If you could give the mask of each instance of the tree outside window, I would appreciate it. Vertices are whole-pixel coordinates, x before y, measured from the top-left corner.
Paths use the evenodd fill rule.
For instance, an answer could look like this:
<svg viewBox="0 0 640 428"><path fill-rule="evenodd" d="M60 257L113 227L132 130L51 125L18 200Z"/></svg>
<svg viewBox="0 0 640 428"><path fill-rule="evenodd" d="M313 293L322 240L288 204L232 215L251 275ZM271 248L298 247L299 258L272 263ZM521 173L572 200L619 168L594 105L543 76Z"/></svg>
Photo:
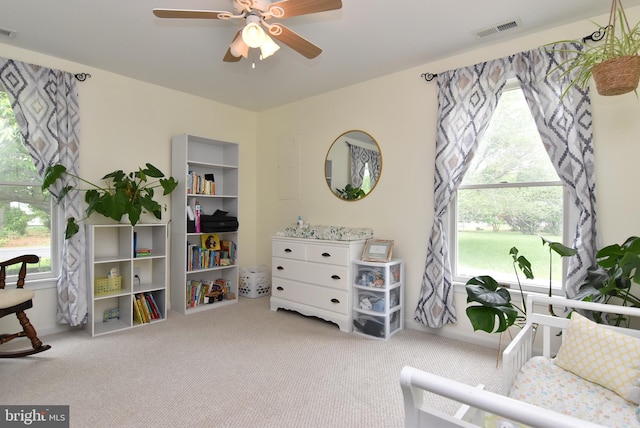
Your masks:
<svg viewBox="0 0 640 428"><path fill-rule="evenodd" d="M509 251L514 246L531 261L536 279L529 285L548 285L549 259L548 248L543 247L540 235L552 241L563 242L563 233L565 229L565 211L563 187L547 154L521 90L517 87L503 92L494 115L459 189L452 210L454 217L452 221L452 269L456 278L462 281L475 275L492 275L498 280L516 283ZM555 287L561 287L562 262L557 256L553 268Z"/></svg>
<svg viewBox="0 0 640 428"><path fill-rule="evenodd" d="M51 237L52 213L51 197L41 191L41 181L19 131L7 94L0 90L0 247L0 259L5 260L21 254L34 253L41 257L39 266L30 265L28 272L33 273L51 273ZM17 272L8 272L9 276Z"/></svg>

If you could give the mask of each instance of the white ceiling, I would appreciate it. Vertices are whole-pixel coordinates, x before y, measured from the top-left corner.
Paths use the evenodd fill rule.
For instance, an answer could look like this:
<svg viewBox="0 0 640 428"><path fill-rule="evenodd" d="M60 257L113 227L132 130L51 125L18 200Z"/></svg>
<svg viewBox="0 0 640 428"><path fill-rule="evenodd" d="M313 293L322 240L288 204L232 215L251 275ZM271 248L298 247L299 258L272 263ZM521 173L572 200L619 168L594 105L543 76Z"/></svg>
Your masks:
<svg viewBox="0 0 640 428"><path fill-rule="evenodd" d="M193 94L252 111L259 111L427 63L504 39L607 13L610 6L610 0L443 0L438 2L421 0L343 0L343 9L284 19L280 22L323 49L323 53L311 61L285 46L265 61L256 61L256 69L251 69L251 61L243 59L235 64L221 61L242 21L159 19L152 14L152 8L164 8L232 11L230 0L0 0L0 28L17 31L13 37L0 36L1 42ZM515 19L522 23L518 28L480 39L475 38L476 31ZM640 5L640 0L625 0L625 7ZM66 70L75 73L87 70Z"/></svg>

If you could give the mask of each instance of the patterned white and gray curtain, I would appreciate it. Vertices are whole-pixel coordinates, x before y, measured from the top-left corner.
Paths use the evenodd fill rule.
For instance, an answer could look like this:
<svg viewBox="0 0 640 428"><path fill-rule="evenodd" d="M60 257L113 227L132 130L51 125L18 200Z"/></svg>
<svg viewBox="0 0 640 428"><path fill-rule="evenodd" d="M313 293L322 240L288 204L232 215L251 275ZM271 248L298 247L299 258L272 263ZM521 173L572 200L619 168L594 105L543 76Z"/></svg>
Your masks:
<svg viewBox="0 0 640 428"><path fill-rule="evenodd" d="M443 222L447 208L463 178L477 149L479 140L487 128L507 79L509 62L507 58L440 73L437 78L439 111L437 129L434 187L434 223L428 243L428 249L420 296L415 314L415 319L425 325L435 328L457 321L454 300L454 291L451 273L448 248Z"/></svg>
<svg viewBox="0 0 640 428"><path fill-rule="evenodd" d="M60 71L9 59L0 58L0 83L8 95L21 133L39 174L43 176L48 164L62 163L71 173L78 174L77 168L79 155L79 111L78 96L76 87L77 81L74 75ZM85 323L87 318L87 292L84 272L85 258L84 254L85 240L83 228L70 240L64 240L60 259L61 266L57 281L58 306L57 321L75 326ZM78 219L83 218L81 195L77 192L70 192L61 203L64 219L72 216Z"/></svg>
<svg viewBox="0 0 640 428"><path fill-rule="evenodd" d="M566 78L560 78L558 73L550 73L554 68L575 56L575 51L581 49L581 44L557 45L554 49L540 49L521 53L513 58L513 67L535 121L543 143L556 170L579 214L572 244L577 251L576 255L570 258L565 283L566 297L571 298L576 295L587 274L587 269L594 264L597 248L595 176L591 108L588 90L573 86L562 96L573 77L572 73Z"/></svg>
<svg viewBox="0 0 640 428"><path fill-rule="evenodd" d="M381 168L380 153L376 151L368 149L352 144L347 143L350 149L351 161L351 183L353 187L360 187L362 184L362 179L364 175L365 164L368 164L372 183L376 183L379 177Z"/></svg>
<svg viewBox="0 0 640 428"><path fill-rule="evenodd" d="M593 260L596 244L595 184L593 161L591 116L589 92L574 86L562 97L571 80L571 75L561 77L559 72L546 77L552 69L564 61L570 53L557 50L538 49L468 67L438 74L438 97L439 105L434 184L434 222L429 241L420 297L414 316L415 320L430 327L437 328L456 321L456 315L448 247L443 222L448 205L468 168L481 138L487 127L509 75L515 74L519 79L546 149L558 173L580 211L580 219L572 245L579 250L579 255L570 264L566 285L569 298L575 294Z"/></svg>

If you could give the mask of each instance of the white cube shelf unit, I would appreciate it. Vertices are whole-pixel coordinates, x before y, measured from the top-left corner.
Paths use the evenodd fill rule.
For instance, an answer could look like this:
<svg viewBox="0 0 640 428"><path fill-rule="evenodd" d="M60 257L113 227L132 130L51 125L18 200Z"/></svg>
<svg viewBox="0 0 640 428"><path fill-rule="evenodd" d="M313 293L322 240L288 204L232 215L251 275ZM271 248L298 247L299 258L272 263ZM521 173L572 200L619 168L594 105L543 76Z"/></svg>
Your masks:
<svg viewBox="0 0 640 428"><path fill-rule="evenodd" d="M89 317L86 328L93 337L151 323L166 319L167 285L167 226L163 224L138 224L134 226L123 224L86 225L88 296ZM136 314L136 305L139 310L145 310L135 301L143 299L149 314L140 318Z"/></svg>

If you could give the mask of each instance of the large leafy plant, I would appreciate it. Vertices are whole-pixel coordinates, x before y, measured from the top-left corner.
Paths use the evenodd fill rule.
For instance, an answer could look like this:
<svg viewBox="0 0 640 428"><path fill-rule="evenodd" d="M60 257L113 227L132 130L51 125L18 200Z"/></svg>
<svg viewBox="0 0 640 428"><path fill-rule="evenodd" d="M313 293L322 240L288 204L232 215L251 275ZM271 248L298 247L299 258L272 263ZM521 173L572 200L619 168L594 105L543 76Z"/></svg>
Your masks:
<svg viewBox="0 0 640 428"><path fill-rule="evenodd" d="M521 307L512 302L510 288L502 285L491 276L485 275L472 277L466 284L467 302L472 304L466 307L467 315L475 331L480 330L490 333L500 333L505 331L510 327L515 325L521 328L526 320L527 309L525 296L518 271L522 272L527 279L534 279L531 263L522 255L516 247L512 247L509 252L517 281L522 305ZM558 242L553 242L541 237L543 245L549 246L549 296L552 292L552 253L554 252L563 257L575 255L576 251ZM553 313L551 307L549 312Z"/></svg>
<svg viewBox="0 0 640 428"><path fill-rule="evenodd" d="M124 215L128 215L129 220L132 225L137 224L143 211L150 213L157 219L162 219L162 206L154 198L156 188L163 188L163 195L169 195L176 187L178 183L173 177L165 178L164 173L150 163L146 163L144 168L140 167L137 171L126 173L121 170L117 170L105 175L102 179L105 183L103 187L69 172L63 165L58 164L47 166L42 186L42 190L47 190L60 179L62 183L62 188L56 199L58 203L71 191L85 191L85 201L87 205L85 212L86 216L82 219L68 218L66 227L65 236L67 240L79 231L78 222L88 218L92 213L96 212L119 222ZM71 177L90 186L88 189L77 188L66 180Z"/></svg>
<svg viewBox="0 0 640 428"><path fill-rule="evenodd" d="M634 284L640 284L640 237L631 236L621 244L615 244L604 247L596 253L596 264L589 269L585 281L581 286L575 299L603 303L608 303L613 299L613 303L620 304L626 306L640 307L640 299L631 292ZM592 313L596 321L604 322L600 313ZM619 317L614 321L617 326L626 318Z"/></svg>

